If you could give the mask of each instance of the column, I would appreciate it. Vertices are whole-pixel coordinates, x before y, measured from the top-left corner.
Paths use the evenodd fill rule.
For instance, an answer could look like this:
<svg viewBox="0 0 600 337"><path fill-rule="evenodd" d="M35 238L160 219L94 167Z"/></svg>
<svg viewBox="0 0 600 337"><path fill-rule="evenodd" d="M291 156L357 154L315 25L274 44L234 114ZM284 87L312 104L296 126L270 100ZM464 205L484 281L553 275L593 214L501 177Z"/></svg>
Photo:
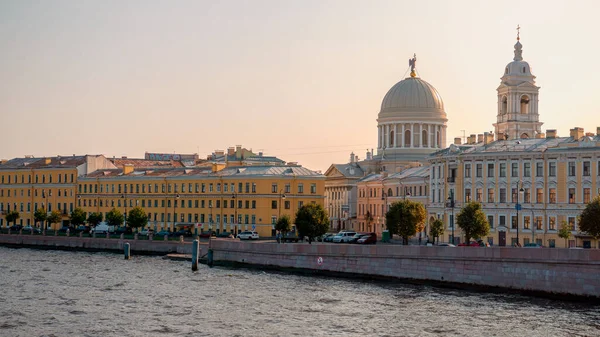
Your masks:
<svg viewBox="0 0 600 337"><path fill-rule="evenodd" d="M422 135L423 131L423 124L421 123L419 123L419 137L420 143L419 141L420 147L421 148L423 148L423 139Z"/></svg>
<svg viewBox="0 0 600 337"><path fill-rule="evenodd" d="M401 133L402 133L401 138L401 145L404 149L405 145L405 127L404 123L400 123Z"/></svg>
<svg viewBox="0 0 600 337"><path fill-rule="evenodd" d="M394 123L394 148L397 148L398 146L398 140L397 142L398 138L397 125L398 124Z"/></svg>
<svg viewBox="0 0 600 337"><path fill-rule="evenodd" d="M414 144L414 123L411 123L411 148L415 147Z"/></svg>

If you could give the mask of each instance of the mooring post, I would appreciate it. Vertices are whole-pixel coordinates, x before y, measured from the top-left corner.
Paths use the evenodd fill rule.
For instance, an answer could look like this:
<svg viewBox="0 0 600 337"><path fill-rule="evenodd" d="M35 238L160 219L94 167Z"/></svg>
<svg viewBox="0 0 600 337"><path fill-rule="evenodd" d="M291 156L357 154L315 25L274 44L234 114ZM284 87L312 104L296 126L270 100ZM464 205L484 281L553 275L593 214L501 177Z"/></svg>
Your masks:
<svg viewBox="0 0 600 337"><path fill-rule="evenodd" d="M124 259L129 260L130 258L130 245L129 243L125 243L124 246Z"/></svg>
<svg viewBox="0 0 600 337"><path fill-rule="evenodd" d="M197 239L193 241L192 252L192 271L196 271L198 270L198 266L199 246L199 239L198 241Z"/></svg>

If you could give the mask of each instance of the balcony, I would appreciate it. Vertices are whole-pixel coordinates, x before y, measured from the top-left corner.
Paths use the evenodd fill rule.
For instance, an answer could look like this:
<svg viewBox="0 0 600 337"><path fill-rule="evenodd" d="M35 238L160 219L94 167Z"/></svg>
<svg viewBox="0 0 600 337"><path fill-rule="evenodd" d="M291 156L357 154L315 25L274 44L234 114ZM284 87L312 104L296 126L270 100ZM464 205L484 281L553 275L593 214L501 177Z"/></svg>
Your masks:
<svg viewBox="0 0 600 337"><path fill-rule="evenodd" d="M447 177L447 182L450 183L455 183L455 178L457 177L452 176L451 177Z"/></svg>

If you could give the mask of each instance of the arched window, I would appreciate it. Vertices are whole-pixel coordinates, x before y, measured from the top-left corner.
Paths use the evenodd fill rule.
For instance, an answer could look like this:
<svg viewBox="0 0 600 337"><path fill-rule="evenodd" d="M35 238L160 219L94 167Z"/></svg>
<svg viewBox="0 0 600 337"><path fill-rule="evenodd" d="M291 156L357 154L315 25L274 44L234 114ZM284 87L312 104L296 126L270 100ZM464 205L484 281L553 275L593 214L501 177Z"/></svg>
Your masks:
<svg viewBox="0 0 600 337"><path fill-rule="evenodd" d="M441 146L441 138L439 130L436 135L436 145L439 149Z"/></svg>
<svg viewBox="0 0 600 337"><path fill-rule="evenodd" d="M423 130L422 133L422 145L425 147L429 146L428 145L428 135L426 130Z"/></svg>
<svg viewBox="0 0 600 337"><path fill-rule="evenodd" d="M413 147L419 147L420 141L420 137L418 132L417 131L414 135L413 143Z"/></svg>
<svg viewBox="0 0 600 337"><path fill-rule="evenodd" d="M521 134L520 138L523 139L528 139L529 137L527 133L522 133L524 134Z"/></svg>
<svg viewBox="0 0 600 337"><path fill-rule="evenodd" d="M388 188L387 195L388 197L392 197L393 196L393 192L391 188Z"/></svg>
<svg viewBox="0 0 600 337"><path fill-rule="evenodd" d="M505 74L508 74L509 73L509 69L507 66L505 69Z"/></svg>
<svg viewBox="0 0 600 337"><path fill-rule="evenodd" d="M530 100L528 96L527 95L523 95L521 98L520 105L520 113L523 114L527 114L529 111L529 102Z"/></svg>
<svg viewBox="0 0 600 337"><path fill-rule="evenodd" d="M507 98L508 97L504 96L502 97L502 101L501 114L506 114L507 112Z"/></svg>
<svg viewBox="0 0 600 337"><path fill-rule="evenodd" d="M389 141L390 147L394 147L394 135L395 137L394 131L390 131L390 139Z"/></svg>
<svg viewBox="0 0 600 337"><path fill-rule="evenodd" d="M526 73L526 67L523 67L523 68L522 72L525 73Z"/></svg>
<svg viewBox="0 0 600 337"><path fill-rule="evenodd" d="M411 131L409 130L405 130L405 147L411 147Z"/></svg>

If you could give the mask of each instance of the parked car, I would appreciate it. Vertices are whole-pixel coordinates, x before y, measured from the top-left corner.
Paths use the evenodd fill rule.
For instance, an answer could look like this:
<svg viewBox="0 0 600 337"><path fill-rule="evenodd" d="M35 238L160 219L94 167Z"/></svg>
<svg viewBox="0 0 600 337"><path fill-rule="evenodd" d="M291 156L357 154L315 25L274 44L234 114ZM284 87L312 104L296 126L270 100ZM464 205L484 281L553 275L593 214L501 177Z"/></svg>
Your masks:
<svg viewBox="0 0 600 337"><path fill-rule="evenodd" d="M57 231L60 233L67 233L67 230L69 233L73 233L74 232L74 228L69 226L63 226Z"/></svg>
<svg viewBox="0 0 600 337"><path fill-rule="evenodd" d="M377 237L376 233L369 233L365 235L363 235L358 239L356 243L359 244L376 244L377 241Z"/></svg>
<svg viewBox="0 0 600 337"><path fill-rule="evenodd" d="M117 235L124 234L132 234L132 229L129 227L119 227L115 230L115 234L119 234Z"/></svg>
<svg viewBox="0 0 600 337"><path fill-rule="evenodd" d="M259 239L259 235L257 232L253 231L245 231L243 232L238 234L238 238L241 240L255 240Z"/></svg>
<svg viewBox="0 0 600 337"><path fill-rule="evenodd" d="M445 247L455 247L457 246L451 243L441 243L436 246Z"/></svg>
<svg viewBox="0 0 600 337"><path fill-rule="evenodd" d="M214 233L215 232L207 231L202 231L199 235L200 238L210 238Z"/></svg>
<svg viewBox="0 0 600 337"><path fill-rule="evenodd" d="M367 234L365 233L356 233L355 235L349 238L346 242L349 243L355 243L363 236Z"/></svg>
<svg viewBox="0 0 600 337"><path fill-rule="evenodd" d="M150 229L144 228L140 230L139 230L138 234L142 236L145 236L154 235L154 231Z"/></svg>
<svg viewBox="0 0 600 337"><path fill-rule="evenodd" d="M475 241L471 241L468 243L461 243L457 245L460 247L478 247L482 246L479 242Z"/></svg>
<svg viewBox="0 0 600 337"><path fill-rule="evenodd" d="M173 234L170 231L166 230L162 230L158 232L154 235L161 237L166 236L164 235L170 236Z"/></svg>
<svg viewBox="0 0 600 337"><path fill-rule="evenodd" d="M218 234L217 233L216 237L221 238L234 238L233 233L229 232L222 232Z"/></svg>
<svg viewBox="0 0 600 337"><path fill-rule="evenodd" d="M83 233L85 234L90 233L90 228L87 226L82 225L77 227L73 230L73 233Z"/></svg>
<svg viewBox="0 0 600 337"><path fill-rule="evenodd" d="M297 242L302 240L302 238L300 238L298 234L295 230L290 230L292 231L285 232L284 236L280 239L284 242Z"/></svg>
<svg viewBox="0 0 600 337"><path fill-rule="evenodd" d="M22 228L23 233L31 233L33 230L33 233L37 233L37 234L41 233L41 230L39 228L35 227L35 228L29 225Z"/></svg>
<svg viewBox="0 0 600 337"><path fill-rule="evenodd" d="M340 232L334 236L332 242L337 243L343 243L348 241L346 240L348 240L356 234L356 232L350 231L342 231Z"/></svg>
<svg viewBox="0 0 600 337"><path fill-rule="evenodd" d="M181 229L173 233L173 236L177 237L182 236L187 237L191 237L193 235L191 231L185 229Z"/></svg>
<svg viewBox="0 0 600 337"><path fill-rule="evenodd" d="M90 232L93 234L93 233L98 234L104 234L109 233L110 229L110 227L104 223L96 225L94 228L92 228Z"/></svg>
<svg viewBox="0 0 600 337"><path fill-rule="evenodd" d="M333 238L336 235L333 233L327 233L323 235L319 241L326 242L332 242Z"/></svg>
<svg viewBox="0 0 600 337"><path fill-rule="evenodd" d="M523 246L525 248L543 248L543 245L536 243L528 243Z"/></svg>
<svg viewBox="0 0 600 337"><path fill-rule="evenodd" d="M23 228L23 226L21 225L14 225L9 227L10 231L15 232L15 231L17 232Z"/></svg>

